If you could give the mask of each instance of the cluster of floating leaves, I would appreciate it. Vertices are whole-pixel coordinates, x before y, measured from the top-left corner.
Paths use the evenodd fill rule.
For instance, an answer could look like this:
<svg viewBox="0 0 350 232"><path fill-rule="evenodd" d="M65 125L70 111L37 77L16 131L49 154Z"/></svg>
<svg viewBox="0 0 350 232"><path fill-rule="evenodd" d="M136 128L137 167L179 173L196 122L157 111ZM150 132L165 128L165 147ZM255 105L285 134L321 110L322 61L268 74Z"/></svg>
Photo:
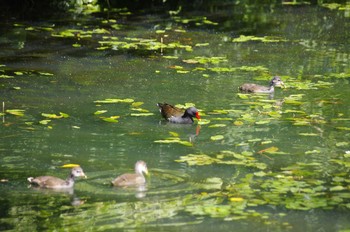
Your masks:
<svg viewBox="0 0 350 232"><path fill-rule="evenodd" d="M253 153L249 152L244 152L241 154L236 153L231 151L221 151L221 152L212 156L205 154L191 154L184 156L180 156L180 159L176 160L176 162L186 162L189 166L196 165L201 165L199 166L206 165L216 164L237 165L241 165L247 167L254 167L261 170L266 169L266 164L264 163L259 162L253 157Z"/></svg>
<svg viewBox="0 0 350 232"><path fill-rule="evenodd" d="M155 143L166 144L170 144L174 143L179 144L186 146L193 146L193 145L190 141L182 140L181 139L179 134L175 132L170 132L168 133L172 136L171 137L167 137L169 138L154 141Z"/></svg>
<svg viewBox="0 0 350 232"><path fill-rule="evenodd" d="M130 116L140 117L141 116L150 116L155 115L151 112L150 112L146 109L139 107L144 104L142 103L144 102L135 102L135 100L130 98L121 99L119 98L110 98L106 99L93 101L99 106L100 106L104 104L108 104L125 103L130 104L130 110L134 113L130 113ZM104 109L102 110L98 110L93 114L98 116L104 121L113 123L117 123L120 116L116 115L108 116L101 116L108 112L108 110Z"/></svg>
<svg viewBox="0 0 350 232"><path fill-rule="evenodd" d="M240 35L240 37L236 38L235 37L232 41L236 43L239 42L257 41L262 42L269 43L274 42L284 42L288 41L284 39L279 37L274 37L266 36L262 37L250 36Z"/></svg>

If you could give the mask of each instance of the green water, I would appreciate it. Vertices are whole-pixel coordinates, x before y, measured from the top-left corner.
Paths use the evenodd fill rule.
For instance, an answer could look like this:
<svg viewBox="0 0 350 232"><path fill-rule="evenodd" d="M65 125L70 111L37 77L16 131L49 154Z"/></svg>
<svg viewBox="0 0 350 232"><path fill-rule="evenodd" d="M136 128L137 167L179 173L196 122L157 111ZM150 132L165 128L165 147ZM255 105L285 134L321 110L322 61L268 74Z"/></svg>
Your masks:
<svg viewBox="0 0 350 232"><path fill-rule="evenodd" d="M158 15L149 14L111 17L123 21L121 30L110 29L103 22L108 16L86 16L73 22L59 20L48 23L38 22L33 25L26 21L10 21L2 24L1 42L3 47L0 57L0 99L4 104L4 110L15 109L24 110L24 116L16 116L8 112L1 116L0 143L0 192L0 230L18 231L53 230L84 231L114 231L118 230L147 231L236 231L343 231L350 229L349 216L350 203L349 184L350 150L349 11L307 6L276 6L240 18L240 11L215 25L184 24L170 18L160 20ZM28 188L27 176L52 175L65 178L69 171L60 166L71 163L81 165L89 179L77 180L73 193L48 191ZM163 123L156 106L157 101L178 104L193 103L199 109L204 123L200 125L174 125ZM131 171L137 159L146 161L151 174L145 189L127 189L113 188L109 184L117 175ZM120 41L133 41L127 38L154 39L165 44L176 42L192 49L179 47L149 50L141 46L130 48L103 47L97 41L107 41L112 35ZM238 86L245 82L267 84L272 75L280 75L287 87L283 89L277 88L274 95L239 95ZM101 27L110 32L89 38L51 36L71 28L88 31ZM144 104L138 106L130 103L98 104L93 101L108 99L130 99ZM277 41L249 40L245 42L232 42L241 35L253 35L260 39L269 36ZM53 119L44 125L42 113L59 115L62 111L68 118ZM198 63L199 57L222 57L219 63ZM191 145L156 142L174 137ZM105 122L101 117L120 116L117 123ZM154 113L147 116L133 115L141 112ZM99 110L107 110L105 114L95 115ZM263 152L270 147L274 152ZM211 21L216 22L214 13Z"/></svg>

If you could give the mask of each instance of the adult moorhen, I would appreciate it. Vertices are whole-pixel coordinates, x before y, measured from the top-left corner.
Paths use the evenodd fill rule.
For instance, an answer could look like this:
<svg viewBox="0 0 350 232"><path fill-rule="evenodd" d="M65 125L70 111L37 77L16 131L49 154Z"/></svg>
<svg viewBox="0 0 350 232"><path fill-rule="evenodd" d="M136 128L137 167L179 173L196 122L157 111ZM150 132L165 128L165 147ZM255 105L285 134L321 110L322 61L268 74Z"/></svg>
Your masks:
<svg viewBox="0 0 350 232"><path fill-rule="evenodd" d="M157 105L159 108L161 115L167 120L172 123L186 124L190 124L194 122L192 117L196 117L199 121L201 119L200 118L198 110L194 107L190 107L185 110L178 108L166 103L158 103Z"/></svg>
<svg viewBox="0 0 350 232"><path fill-rule="evenodd" d="M273 93L274 91L274 86L284 86L284 84L280 77L278 76L274 76L270 82L269 86L263 86L255 84L249 83L244 84L238 88L242 91L244 92L259 93Z"/></svg>
<svg viewBox="0 0 350 232"><path fill-rule="evenodd" d="M137 161L135 165L135 173L127 173L119 176L112 181L112 184L115 186L124 187L136 185L142 185L146 183L146 180L143 174L144 172L147 176L148 172L148 171L146 163L143 161Z"/></svg>
<svg viewBox="0 0 350 232"><path fill-rule="evenodd" d="M35 178L33 177L28 177L27 180L33 185L37 186L37 187L53 189L64 189L71 188L74 186L74 182L76 177L83 177L87 178L80 166L79 166L72 168L71 172L67 179L65 180L52 176L40 176Z"/></svg>

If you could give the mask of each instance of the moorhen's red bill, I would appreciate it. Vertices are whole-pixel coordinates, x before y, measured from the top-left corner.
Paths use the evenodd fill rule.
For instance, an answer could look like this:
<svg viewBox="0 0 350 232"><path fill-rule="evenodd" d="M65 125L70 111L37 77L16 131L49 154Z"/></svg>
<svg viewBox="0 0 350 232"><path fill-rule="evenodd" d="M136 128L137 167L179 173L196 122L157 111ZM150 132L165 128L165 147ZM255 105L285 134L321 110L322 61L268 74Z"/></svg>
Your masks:
<svg viewBox="0 0 350 232"><path fill-rule="evenodd" d="M280 77L278 76L274 76L270 82L269 86L263 86L255 84L249 83L244 84L238 88L242 91L244 92L259 93L273 93L274 91L274 86L284 86L284 84Z"/></svg>
<svg viewBox="0 0 350 232"><path fill-rule="evenodd" d="M200 121L200 117L198 111L195 107L190 107L185 110L178 108L166 103L158 103L157 105L159 108L161 115L167 120L172 123L189 124L193 123L193 117L196 117Z"/></svg>

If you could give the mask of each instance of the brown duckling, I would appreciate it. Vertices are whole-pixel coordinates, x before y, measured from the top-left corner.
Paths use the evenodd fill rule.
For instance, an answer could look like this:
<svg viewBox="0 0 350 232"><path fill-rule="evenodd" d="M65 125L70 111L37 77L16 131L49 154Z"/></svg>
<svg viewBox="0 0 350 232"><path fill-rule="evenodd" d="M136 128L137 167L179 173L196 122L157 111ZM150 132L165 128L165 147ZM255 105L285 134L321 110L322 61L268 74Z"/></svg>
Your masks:
<svg viewBox="0 0 350 232"><path fill-rule="evenodd" d="M146 180L143 174L144 172L147 176L148 172L148 171L146 163L143 161L137 161L135 165L135 173L127 173L119 176L112 181L112 184L115 186L124 187L126 186L141 185L146 183Z"/></svg>
<svg viewBox="0 0 350 232"><path fill-rule="evenodd" d="M186 124L190 124L194 122L192 117L196 117L199 121L200 117L198 111L195 107L190 107L185 110L178 108L166 103L158 103L157 105L159 108L161 115L167 120L172 123Z"/></svg>
<svg viewBox="0 0 350 232"><path fill-rule="evenodd" d="M263 86L255 84L249 83L244 84L238 88L242 91L244 92L259 93L273 93L274 91L274 86L284 86L284 84L280 77L278 76L274 76L270 82L269 86Z"/></svg>
<svg viewBox="0 0 350 232"><path fill-rule="evenodd" d="M65 180L52 176L40 176L35 178L33 177L28 177L27 179L32 185L43 188L56 189L62 189L71 188L74 186L74 182L76 177L82 177L86 178L86 176L80 166L79 166L72 168L71 172L67 179Z"/></svg>

